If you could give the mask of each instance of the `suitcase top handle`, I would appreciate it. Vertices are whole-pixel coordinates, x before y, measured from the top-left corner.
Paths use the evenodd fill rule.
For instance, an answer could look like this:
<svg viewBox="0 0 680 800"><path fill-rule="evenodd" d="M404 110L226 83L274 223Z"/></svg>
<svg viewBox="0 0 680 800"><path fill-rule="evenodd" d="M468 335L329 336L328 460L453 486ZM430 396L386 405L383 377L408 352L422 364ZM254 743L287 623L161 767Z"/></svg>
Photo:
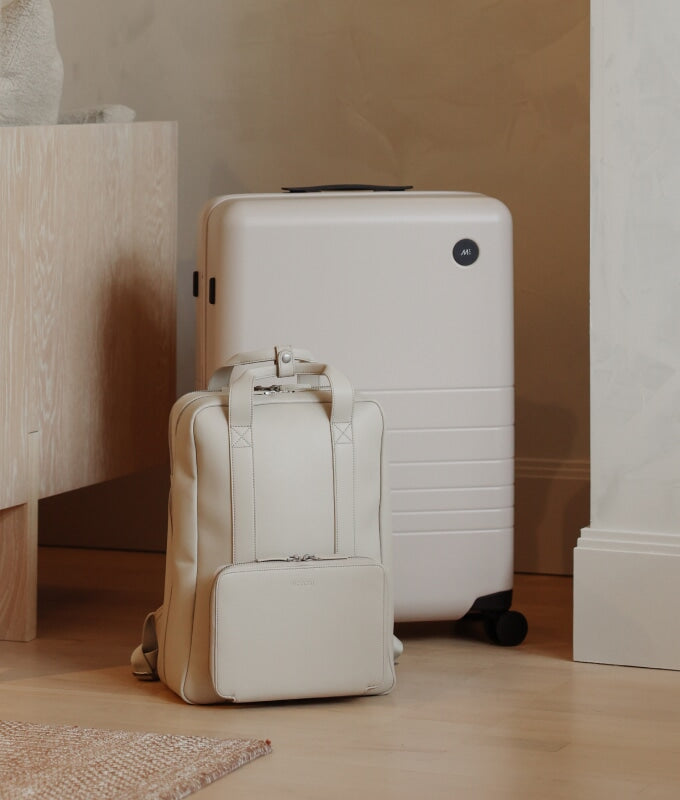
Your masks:
<svg viewBox="0 0 680 800"><path fill-rule="evenodd" d="M282 187L282 191L290 193L311 193L326 192L361 191L388 192L397 192L406 191L412 189L413 185L391 185L359 184L333 184L310 186L288 187Z"/></svg>
<svg viewBox="0 0 680 800"><path fill-rule="evenodd" d="M213 373L208 384L208 390L224 389L230 384L234 367L247 367L270 364L276 364L277 370L274 377L292 377L295 373L295 364L299 362L313 362L315 357L307 350L286 345L272 348L245 352L237 354L229 359L224 365Z"/></svg>
<svg viewBox="0 0 680 800"><path fill-rule="evenodd" d="M255 507L253 445L253 389L256 380L278 376L275 364L250 368L230 385L228 399L229 439L231 470L231 480L233 547L233 564L255 561L257 557L257 536ZM331 387L331 406L330 426L333 461L334 529L334 553L350 556L355 555L354 508L354 447L352 425L353 401L353 389L347 378L333 367L324 364L296 362L294 358L294 374L324 375Z"/></svg>

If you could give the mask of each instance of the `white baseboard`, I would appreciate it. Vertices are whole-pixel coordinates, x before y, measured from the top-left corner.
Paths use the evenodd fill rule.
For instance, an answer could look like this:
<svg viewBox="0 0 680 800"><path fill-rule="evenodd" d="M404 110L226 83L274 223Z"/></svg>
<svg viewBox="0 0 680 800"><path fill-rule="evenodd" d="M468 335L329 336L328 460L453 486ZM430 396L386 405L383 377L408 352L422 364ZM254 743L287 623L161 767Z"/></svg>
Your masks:
<svg viewBox="0 0 680 800"><path fill-rule="evenodd" d="M590 520L590 461L581 459L559 460L532 458L517 458L515 462L515 570L521 572L570 575L573 570L573 551L580 531Z"/></svg>
<svg viewBox="0 0 680 800"><path fill-rule="evenodd" d="M637 531L618 531L583 528L574 555L574 660L580 661L679 670L680 666L680 637L678 633L678 605L680 597L680 533L653 533Z"/></svg>

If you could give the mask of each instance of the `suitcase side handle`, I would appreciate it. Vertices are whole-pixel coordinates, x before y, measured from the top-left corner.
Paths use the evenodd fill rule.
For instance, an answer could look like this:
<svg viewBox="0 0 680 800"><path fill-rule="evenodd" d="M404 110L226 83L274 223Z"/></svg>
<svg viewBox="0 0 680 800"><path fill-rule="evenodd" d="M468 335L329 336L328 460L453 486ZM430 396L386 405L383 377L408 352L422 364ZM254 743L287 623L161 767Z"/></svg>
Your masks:
<svg viewBox="0 0 680 800"><path fill-rule="evenodd" d="M348 183L344 184L331 184L311 186L282 187L282 191L290 193L340 192L351 191L395 192L406 191L412 189L413 185L379 185L375 184Z"/></svg>

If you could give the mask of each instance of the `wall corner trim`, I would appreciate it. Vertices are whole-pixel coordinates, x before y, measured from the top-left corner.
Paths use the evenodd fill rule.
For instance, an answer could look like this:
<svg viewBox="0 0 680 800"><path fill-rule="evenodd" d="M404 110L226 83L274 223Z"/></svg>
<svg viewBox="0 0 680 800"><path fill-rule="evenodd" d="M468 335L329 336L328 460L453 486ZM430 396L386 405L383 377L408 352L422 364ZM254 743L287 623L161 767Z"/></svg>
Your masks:
<svg viewBox="0 0 680 800"><path fill-rule="evenodd" d="M664 554L680 556L680 532L657 532L614 530L602 529L589 527L583 529L577 543L577 549L587 549L591 550L649 554Z"/></svg>

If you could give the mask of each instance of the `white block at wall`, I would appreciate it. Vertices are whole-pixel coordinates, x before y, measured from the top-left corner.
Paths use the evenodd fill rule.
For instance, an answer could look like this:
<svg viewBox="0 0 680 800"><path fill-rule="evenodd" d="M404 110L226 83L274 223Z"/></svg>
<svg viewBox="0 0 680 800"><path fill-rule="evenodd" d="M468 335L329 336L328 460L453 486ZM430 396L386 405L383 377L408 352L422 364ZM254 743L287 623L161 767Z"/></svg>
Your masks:
<svg viewBox="0 0 680 800"><path fill-rule="evenodd" d="M672 534L652 534L641 532L606 531L590 528L584 529L575 552L574 569L574 659L580 661L680 670L680 648L678 644L678 588L680 584L680 537Z"/></svg>
<svg viewBox="0 0 680 800"><path fill-rule="evenodd" d="M677 144L680 139L680 55L676 32L680 23L680 5L656 0L641 5L633 0L591 0L591 526L583 530L574 555L574 656L576 660L680 669L680 347L678 254L680 250L680 163Z"/></svg>

